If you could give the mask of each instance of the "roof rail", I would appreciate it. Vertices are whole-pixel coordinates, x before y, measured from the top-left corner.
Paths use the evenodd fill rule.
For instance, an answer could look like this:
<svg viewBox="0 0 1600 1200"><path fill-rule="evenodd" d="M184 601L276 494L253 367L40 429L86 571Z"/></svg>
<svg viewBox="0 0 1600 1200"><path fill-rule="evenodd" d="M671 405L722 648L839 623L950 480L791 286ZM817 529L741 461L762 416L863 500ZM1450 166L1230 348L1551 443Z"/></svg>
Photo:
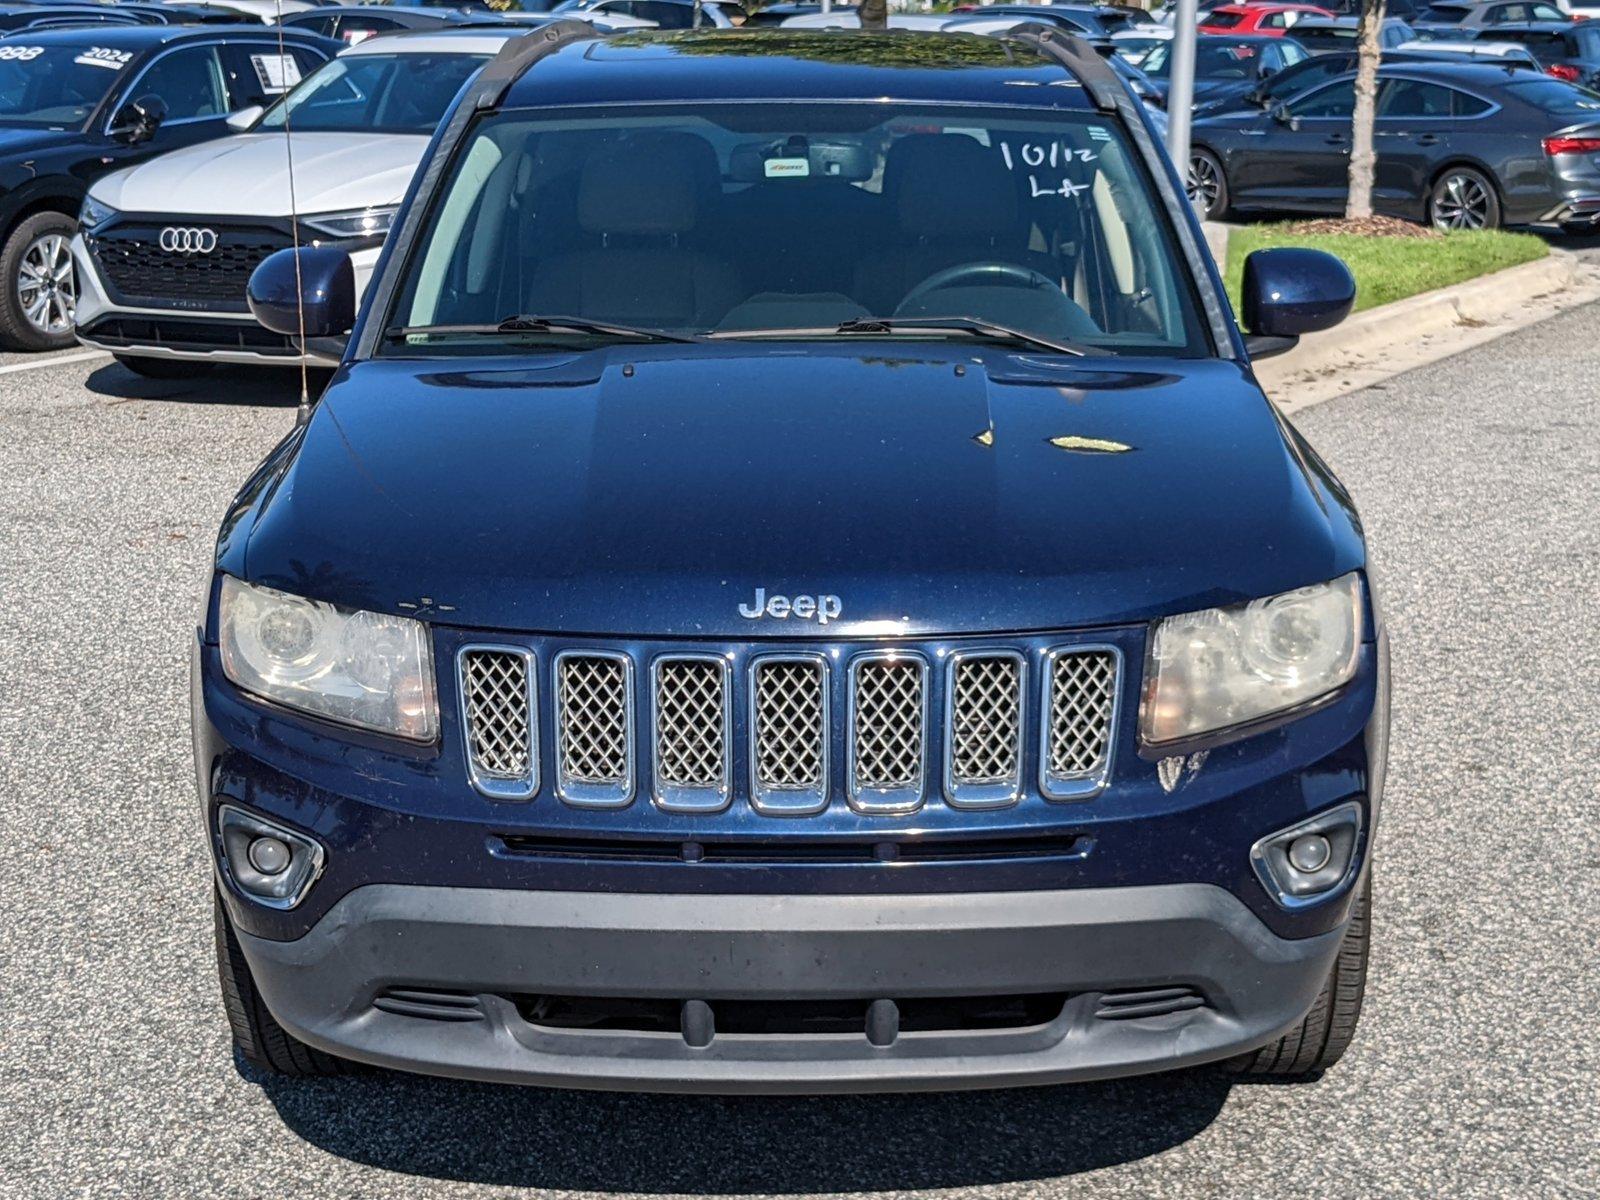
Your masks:
<svg viewBox="0 0 1600 1200"><path fill-rule="evenodd" d="M1038 22L1028 22L1008 30L1008 36L1034 44L1045 56L1053 59L1072 73L1087 91L1099 110L1106 112L1116 111L1127 93L1123 84L1097 51L1082 37L1064 33L1055 27Z"/></svg>
<svg viewBox="0 0 1600 1200"><path fill-rule="evenodd" d="M479 110L494 107L502 101L507 90L534 63L569 42L586 39L600 39L603 35L593 23L576 19L562 19L533 31L511 37L492 60L484 67L476 82L470 107Z"/></svg>

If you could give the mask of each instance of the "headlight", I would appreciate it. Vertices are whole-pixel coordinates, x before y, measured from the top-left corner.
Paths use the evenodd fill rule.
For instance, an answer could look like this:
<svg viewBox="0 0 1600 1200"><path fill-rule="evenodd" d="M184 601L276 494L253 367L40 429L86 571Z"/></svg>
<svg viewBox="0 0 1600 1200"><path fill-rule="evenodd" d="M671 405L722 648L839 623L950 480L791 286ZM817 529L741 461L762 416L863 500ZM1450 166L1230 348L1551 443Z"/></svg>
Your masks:
<svg viewBox="0 0 1600 1200"><path fill-rule="evenodd" d="M1362 607L1359 575L1352 573L1328 583L1307 587L1234 607L1214 609L1167 618L1156 626L1141 712L1141 735L1146 742L1159 743L1201 734L1247 722L1312 701L1346 683L1355 673L1362 634Z"/></svg>
<svg viewBox="0 0 1600 1200"><path fill-rule="evenodd" d="M224 577L220 597L220 646L224 672L237 686L270 700L337 721L417 740L432 740L438 728L437 707L431 653L426 627L413 619L362 611L352 611Z"/></svg>
<svg viewBox="0 0 1600 1200"><path fill-rule="evenodd" d="M81 206L78 222L81 228L89 229L99 226L117 214L117 210L87 194Z"/></svg>
<svg viewBox="0 0 1600 1200"><path fill-rule="evenodd" d="M303 224L316 231L337 238L357 238L386 236L397 210L396 206L324 214L302 218Z"/></svg>

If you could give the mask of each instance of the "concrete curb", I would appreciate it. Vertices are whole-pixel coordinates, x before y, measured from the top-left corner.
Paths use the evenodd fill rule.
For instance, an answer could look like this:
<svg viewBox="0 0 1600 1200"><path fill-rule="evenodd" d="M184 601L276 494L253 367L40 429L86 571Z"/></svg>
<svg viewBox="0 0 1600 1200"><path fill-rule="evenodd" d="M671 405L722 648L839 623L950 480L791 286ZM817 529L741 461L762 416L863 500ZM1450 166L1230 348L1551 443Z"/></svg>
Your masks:
<svg viewBox="0 0 1600 1200"><path fill-rule="evenodd" d="M1292 412L1381 381L1478 345L1574 306L1600 298L1600 270L1568 252L1552 249L1547 257L1363 312L1326 333L1310 335L1290 353L1262 361L1255 367L1258 380L1283 411Z"/></svg>

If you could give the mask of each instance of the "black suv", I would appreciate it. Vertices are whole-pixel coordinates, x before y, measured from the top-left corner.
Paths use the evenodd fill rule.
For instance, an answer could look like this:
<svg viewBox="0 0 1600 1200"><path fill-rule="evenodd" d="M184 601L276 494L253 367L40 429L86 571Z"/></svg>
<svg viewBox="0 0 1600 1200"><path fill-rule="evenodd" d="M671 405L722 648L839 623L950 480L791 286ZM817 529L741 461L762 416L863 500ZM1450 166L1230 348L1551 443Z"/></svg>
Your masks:
<svg viewBox="0 0 1600 1200"><path fill-rule="evenodd" d="M75 344L72 322L76 285L69 248L78 210L89 184L98 176L172 149L226 134L230 114L266 103L339 49L338 42L288 30L281 35L287 64L279 62L278 32L261 27L96 26L25 33L0 41L0 280L0 345L13 350L55 349Z"/></svg>

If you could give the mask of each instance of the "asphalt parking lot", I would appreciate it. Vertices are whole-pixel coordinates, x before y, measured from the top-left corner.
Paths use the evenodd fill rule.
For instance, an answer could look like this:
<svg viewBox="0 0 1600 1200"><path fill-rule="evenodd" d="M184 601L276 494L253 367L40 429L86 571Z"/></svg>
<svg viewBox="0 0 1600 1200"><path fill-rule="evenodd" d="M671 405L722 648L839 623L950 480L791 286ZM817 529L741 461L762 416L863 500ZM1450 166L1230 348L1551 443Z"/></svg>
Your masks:
<svg viewBox="0 0 1600 1200"><path fill-rule="evenodd" d="M1342 1065L1313 1086L1250 1086L1207 1071L1061 1089L935 1096L801 1099L687 1099L529 1091L374 1074L313 1084L261 1080L232 1061L213 979L207 867L196 815L187 733L187 646L216 523L232 490L293 420L293 389L230 373L183 385L141 382L103 358L0 361L0 1064L0 1194L9 1197L393 1197L545 1193L788 1195L932 1190L983 1197L1330 1196L1574 1197L1600 1195L1600 536L1600 306L1592 306L1302 415L1299 424L1352 488L1368 523L1394 643L1396 729L1377 875L1373 983L1359 1040Z"/></svg>

